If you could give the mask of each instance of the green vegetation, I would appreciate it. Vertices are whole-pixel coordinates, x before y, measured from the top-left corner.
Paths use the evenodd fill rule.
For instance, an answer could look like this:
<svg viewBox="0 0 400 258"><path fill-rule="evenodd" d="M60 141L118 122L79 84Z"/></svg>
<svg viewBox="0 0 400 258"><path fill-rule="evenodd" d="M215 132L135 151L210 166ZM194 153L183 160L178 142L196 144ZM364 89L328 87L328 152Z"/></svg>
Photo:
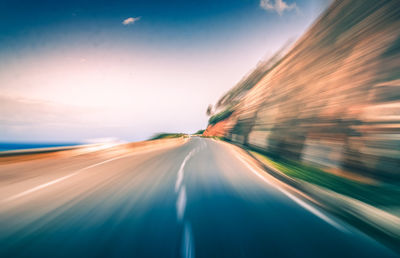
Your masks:
<svg viewBox="0 0 400 258"><path fill-rule="evenodd" d="M220 136L201 136L204 138L209 138L217 140L225 140L225 138Z"/></svg>
<svg viewBox="0 0 400 258"><path fill-rule="evenodd" d="M200 134L200 135L204 133L205 130L199 130L193 134Z"/></svg>
<svg viewBox="0 0 400 258"><path fill-rule="evenodd" d="M252 154L257 157L260 161L277 169L291 178L298 179L326 188L341 194L349 196L374 206L389 207L400 207L400 187L382 184L374 185L363 183L332 174L315 167L297 162L279 160L275 160L257 152L250 151Z"/></svg>
<svg viewBox="0 0 400 258"><path fill-rule="evenodd" d="M209 124L213 125L228 118L233 112L233 110L227 109L210 117L209 122Z"/></svg>
<svg viewBox="0 0 400 258"><path fill-rule="evenodd" d="M187 136L187 134L181 133L159 133L155 135L151 138L149 139L152 140L162 139L175 138L183 137Z"/></svg>

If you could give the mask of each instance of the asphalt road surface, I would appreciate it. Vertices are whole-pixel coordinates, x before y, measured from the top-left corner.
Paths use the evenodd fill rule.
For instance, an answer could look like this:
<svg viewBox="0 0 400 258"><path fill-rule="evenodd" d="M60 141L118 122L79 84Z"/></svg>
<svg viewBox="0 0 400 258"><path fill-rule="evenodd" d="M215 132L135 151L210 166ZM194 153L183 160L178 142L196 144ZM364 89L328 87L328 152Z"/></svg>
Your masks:
<svg viewBox="0 0 400 258"><path fill-rule="evenodd" d="M394 253L374 240L316 207L257 168L238 150L226 143L209 139L194 137L183 142L154 147L143 151L112 149L74 156L37 159L0 165L0 257L398 257Z"/></svg>

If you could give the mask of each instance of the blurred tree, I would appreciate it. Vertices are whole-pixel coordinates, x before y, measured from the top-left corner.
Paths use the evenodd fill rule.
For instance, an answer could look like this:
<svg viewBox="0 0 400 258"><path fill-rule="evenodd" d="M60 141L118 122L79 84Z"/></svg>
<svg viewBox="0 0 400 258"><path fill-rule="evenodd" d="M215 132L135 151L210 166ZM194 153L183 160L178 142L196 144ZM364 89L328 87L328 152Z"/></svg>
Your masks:
<svg viewBox="0 0 400 258"><path fill-rule="evenodd" d="M209 116L213 115L213 105L211 104L209 104L208 108L207 106L207 111L206 112L207 116Z"/></svg>

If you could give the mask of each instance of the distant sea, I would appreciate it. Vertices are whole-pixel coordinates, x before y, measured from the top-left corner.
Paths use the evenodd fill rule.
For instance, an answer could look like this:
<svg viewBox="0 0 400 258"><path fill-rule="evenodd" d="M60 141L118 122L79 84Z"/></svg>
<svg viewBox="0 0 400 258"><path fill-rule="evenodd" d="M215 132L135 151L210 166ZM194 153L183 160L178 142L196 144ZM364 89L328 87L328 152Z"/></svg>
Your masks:
<svg viewBox="0 0 400 258"><path fill-rule="evenodd" d="M36 142L32 143L26 142L0 142L0 151L22 150L25 149L33 149L42 148L55 147L72 146L81 145L81 143L44 143Z"/></svg>

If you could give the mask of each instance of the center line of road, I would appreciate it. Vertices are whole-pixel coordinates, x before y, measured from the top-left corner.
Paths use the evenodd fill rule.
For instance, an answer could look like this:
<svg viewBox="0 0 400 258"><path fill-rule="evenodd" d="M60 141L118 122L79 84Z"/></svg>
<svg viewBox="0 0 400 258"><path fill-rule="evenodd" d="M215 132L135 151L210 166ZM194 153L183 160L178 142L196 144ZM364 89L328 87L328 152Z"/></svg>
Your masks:
<svg viewBox="0 0 400 258"><path fill-rule="evenodd" d="M235 155L249 170L263 181L281 192L293 201L310 212L326 222L339 230L343 232L349 232L345 228L327 216L317 209L305 202L295 196L282 188L276 185L274 185L264 177L255 169L240 156L239 155Z"/></svg>
<svg viewBox="0 0 400 258"><path fill-rule="evenodd" d="M86 170L106 163L119 159L132 155L133 154L128 154L122 156L116 157L97 163L91 165L78 170L70 174L57 179L51 181L32 188L15 195L12 196L1 201L0 202L1 203L3 203L15 200L22 197L35 192L42 189L60 182L65 180L78 174Z"/></svg>
<svg viewBox="0 0 400 258"><path fill-rule="evenodd" d="M184 167L187 162L192 156L195 153L196 149L193 149L193 150L189 152L187 156L186 156L179 169L177 175L177 180L175 186L175 191L176 193L179 189L182 183L184 174Z"/></svg>
<svg viewBox="0 0 400 258"><path fill-rule="evenodd" d="M176 203L177 217L178 221L180 221L184 218L183 217L185 211L187 199L186 194L185 186L182 186L182 187L179 192L178 198Z"/></svg>
<svg viewBox="0 0 400 258"><path fill-rule="evenodd" d="M186 205L186 199L187 201L185 187L186 186L182 185L184 173L184 169L185 165L187 162L192 156L196 151L196 149L192 149L185 158L181 165L177 175L177 180L175 186L175 192L179 191L178 198L176 204L177 215L178 221L182 221L184 213Z"/></svg>
<svg viewBox="0 0 400 258"><path fill-rule="evenodd" d="M195 257L194 252L194 245L193 236L190 223L189 222L185 222L184 227L183 237L182 241L181 250L182 257L189 258L193 258Z"/></svg>

